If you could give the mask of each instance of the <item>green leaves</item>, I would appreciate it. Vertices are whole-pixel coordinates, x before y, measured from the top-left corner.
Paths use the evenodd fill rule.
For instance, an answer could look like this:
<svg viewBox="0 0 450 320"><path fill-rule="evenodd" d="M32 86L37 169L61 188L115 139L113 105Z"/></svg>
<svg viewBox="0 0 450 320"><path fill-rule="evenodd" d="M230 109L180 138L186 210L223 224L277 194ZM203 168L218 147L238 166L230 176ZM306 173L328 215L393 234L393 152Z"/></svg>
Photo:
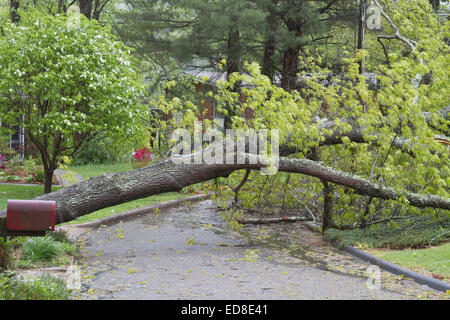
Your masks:
<svg viewBox="0 0 450 320"><path fill-rule="evenodd" d="M81 17L80 29L71 28L65 16L50 16L31 10L22 13L21 25L5 24L0 42L0 120L4 123L19 121L25 129L37 142L38 148L51 153L51 149L56 146L58 156L63 150L69 152L76 143L73 139L76 132L79 138L95 135L98 131L113 134L129 134L139 128L141 124L137 120L144 111L140 102L145 93L133 59L130 55L131 50L116 40L107 27L101 27L95 22ZM57 133L62 142L54 143Z"/></svg>

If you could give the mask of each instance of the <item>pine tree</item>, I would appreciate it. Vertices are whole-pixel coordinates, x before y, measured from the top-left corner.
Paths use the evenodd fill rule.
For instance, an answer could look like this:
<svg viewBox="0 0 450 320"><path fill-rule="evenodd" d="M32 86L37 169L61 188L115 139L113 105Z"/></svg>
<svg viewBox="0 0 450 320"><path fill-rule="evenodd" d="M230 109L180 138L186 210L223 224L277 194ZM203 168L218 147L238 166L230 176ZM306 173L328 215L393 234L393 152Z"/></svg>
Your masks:
<svg viewBox="0 0 450 320"><path fill-rule="evenodd" d="M342 13L348 13L349 8L357 11L354 0L219 0L215 1L193 0L130 0L127 8L119 13L121 24L116 25L118 33L130 44L136 47L139 53L146 59L159 66L164 73L178 66L185 64L200 68L216 67L221 60L226 59L226 74L241 71L242 63L247 60L259 62L262 66L263 73L275 81L276 76L281 79L281 86L288 91L297 87L297 75L301 68L298 62L299 55L310 44L322 38L329 28L330 23L341 18Z"/></svg>

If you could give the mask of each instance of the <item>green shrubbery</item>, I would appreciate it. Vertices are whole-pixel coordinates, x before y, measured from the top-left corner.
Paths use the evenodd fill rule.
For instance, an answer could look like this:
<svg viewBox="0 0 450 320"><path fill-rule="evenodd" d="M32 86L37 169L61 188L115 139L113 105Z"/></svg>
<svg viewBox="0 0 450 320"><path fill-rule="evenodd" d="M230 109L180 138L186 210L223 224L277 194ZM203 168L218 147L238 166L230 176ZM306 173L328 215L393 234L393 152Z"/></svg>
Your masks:
<svg viewBox="0 0 450 320"><path fill-rule="evenodd" d="M50 232L44 237L38 237L34 238L30 237L16 237L7 241L0 237L0 272L16 266L23 268L43 267L53 265L64 265L70 263L70 256L75 255L76 248L75 245L68 241L65 233L59 232Z"/></svg>
<svg viewBox="0 0 450 320"><path fill-rule="evenodd" d="M325 233L326 238L342 247L349 245L364 248L388 248L393 249L416 248L425 248L431 245L437 245L450 241L450 233L444 230L448 231L450 226L450 219L447 219L438 223L426 223L415 226L410 226L402 225L395 228L385 226L377 228L370 228L363 230L348 230L328 229Z"/></svg>
<svg viewBox="0 0 450 320"><path fill-rule="evenodd" d="M23 253L23 259L29 260L33 262L44 261L50 261L57 257L61 252L60 248L57 243L53 239L49 238L30 238L22 245Z"/></svg>
<svg viewBox="0 0 450 320"><path fill-rule="evenodd" d="M0 300L59 300L70 299L71 291L66 288L66 284L64 280L47 274L42 275L29 280L23 280L19 278L15 272L6 272L1 274L0 275Z"/></svg>
<svg viewBox="0 0 450 320"><path fill-rule="evenodd" d="M29 267L37 264L39 266L43 264L45 265L50 263L56 265L60 265L70 263L69 259L66 255L75 255L75 246L68 241L64 233L48 233L45 237L27 238L21 245L22 253L22 257L19 263L19 267Z"/></svg>
<svg viewBox="0 0 450 320"><path fill-rule="evenodd" d="M103 134L100 134L82 146L80 150L75 155L71 164L77 166L91 164L108 164L131 161L132 157L132 154L136 147L142 146L148 143L148 138L145 133L141 132L130 138L123 136L107 136Z"/></svg>
<svg viewBox="0 0 450 320"><path fill-rule="evenodd" d="M71 291L66 288L65 280L46 274L28 280L24 280L18 277L16 272L8 270L16 265L22 268L32 268L53 265L69 264L70 260L67 255L75 255L75 246L69 242L65 233L61 232L50 232L44 237L31 238L29 237L18 237L8 241L0 237L0 300L39 300L70 299ZM13 255L20 256L20 260L16 261Z"/></svg>

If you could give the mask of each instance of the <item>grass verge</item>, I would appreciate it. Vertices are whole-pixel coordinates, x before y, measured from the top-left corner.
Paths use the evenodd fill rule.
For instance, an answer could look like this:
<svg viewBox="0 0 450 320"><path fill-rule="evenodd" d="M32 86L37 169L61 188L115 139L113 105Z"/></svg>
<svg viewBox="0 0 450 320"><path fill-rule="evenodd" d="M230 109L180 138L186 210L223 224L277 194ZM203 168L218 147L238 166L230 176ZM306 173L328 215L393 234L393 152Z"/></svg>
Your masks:
<svg viewBox="0 0 450 320"><path fill-rule="evenodd" d="M331 229L327 230L325 234L326 238L332 242L336 243L339 247L350 246L356 247L380 258L429 276L445 281L450 282L450 217L443 217L439 223L435 222L424 223L413 227L401 225L397 228L392 228L385 226L374 229L358 230L343 230Z"/></svg>
<svg viewBox="0 0 450 320"><path fill-rule="evenodd" d="M369 253L380 258L406 267L420 273L430 273L435 278L449 282L450 282L450 242L439 246L425 249L388 250L376 250L374 249L368 250Z"/></svg>
<svg viewBox="0 0 450 320"><path fill-rule="evenodd" d="M44 188L42 185L30 186L25 186L10 184L6 185L0 185L0 210L7 208L7 200L10 199L24 200L31 199L40 195L44 194ZM53 187L52 190L55 191L61 187Z"/></svg>
<svg viewBox="0 0 450 320"><path fill-rule="evenodd" d="M45 274L28 280L24 280L18 277L17 273L9 271L4 273L0 273L0 300L63 300L70 299L71 295L71 291L67 289L66 284L64 280L53 276L49 274Z"/></svg>
<svg viewBox="0 0 450 320"><path fill-rule="evenodd" d="M92 164L80 166L76 166L70 167L70 170L74 171L78 173L86 180L92 177L96 177L104 173L114 173L128 171L133 169L131 162L124 162L126 163L106 164Z"/></svg>

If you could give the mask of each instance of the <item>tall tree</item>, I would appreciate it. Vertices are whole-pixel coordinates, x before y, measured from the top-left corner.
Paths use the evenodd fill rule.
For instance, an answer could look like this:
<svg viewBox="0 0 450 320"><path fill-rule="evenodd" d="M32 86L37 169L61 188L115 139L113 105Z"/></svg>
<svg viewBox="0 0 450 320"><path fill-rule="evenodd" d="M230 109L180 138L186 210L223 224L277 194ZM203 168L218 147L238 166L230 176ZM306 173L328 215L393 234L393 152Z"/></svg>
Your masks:
<svg viewBox="0 0 450 320"><path fill-rule="evenodd" d="M227 61L225 71L229 74L241 70L242 63L246 60L262 62L264 73L274 80L276 73L281 79L281 85L286 89L296 88L296 76L300 69L298 62L299 53L309 44L319 39L327 29L332 19L337 19L344 9L350 7L353 1L345 0L321 0L317 1L281 0L245 0L241 1L227 0L210 1L196 0L129 0L127 8L119 13L120 21L116 27L122 38L137 47L139 52L154 63L159 64L166 71L168 57L173 57L176 64L184 63L200 68L216 67L218 63L224 59Z"/></svg>
<svg viewBox="0 0 450 320"><path fill-rule="evenodd" d="M10 0L10 5L11 21L14 23L18 23L20 20L20 16L18 12L19 7L20 5L20 1L18 0Z"/></svg>
<svg viewBox="0 0 450 320"><path fill-rule="evenodd" d="M135 47L142 56L160 66L165 72L171 69L166 67L175 62L179 65L189 65L196 68L206 68L217 67L218 63L224 59L227 61L225 71L229 74L240 70L243 58L252 56L255 49L258 45L255 38L258 33L257 29L265 15L250 1L221 0L217 1L189 0L128 0L128 7L119 13L121 23L116 25L116 29L123 39Z"/></svg>
<svg viewBox="0 0 450 320"><path fill-rule="evenodd" d="M90 21L92 19L96 20L100 20L100 16L103 11L104 10L106 5L111 1L109 0L78 0L79 7L80 11L80 13L87 17Z"/></svg>
<svg viewBox="0 0 450 320"><path fill-rule="evenodd" d="M76 29L70 27L66 17L45 15L33 11L22 15L20 27L13 24L4 26L4 34L0 39L0 121L12 126L21 125L24 129L26 136L36 147L41 155L45 176L45 193L51 191L53 173L63 156L72 156L84 143L100 133L113 134L128 134L139 127L140 102L143 95L142 86L137 77L137 70L133 67L129 49L115 39L106 28L99 27L98 23L88 21L82 16L80 28Z"/></svg>

